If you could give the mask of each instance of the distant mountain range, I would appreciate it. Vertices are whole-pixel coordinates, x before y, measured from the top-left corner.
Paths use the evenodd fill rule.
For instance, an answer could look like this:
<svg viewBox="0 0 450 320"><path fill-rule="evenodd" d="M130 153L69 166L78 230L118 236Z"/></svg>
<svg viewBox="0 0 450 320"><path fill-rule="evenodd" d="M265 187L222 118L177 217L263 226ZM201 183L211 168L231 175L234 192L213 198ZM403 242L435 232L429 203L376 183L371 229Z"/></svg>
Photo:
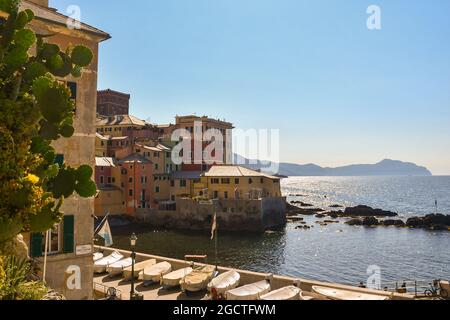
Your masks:
<svg viewBox="0 0 450 320"><path fill-rule="evenodd" d="M376 164L357 164L333 168L323 167L313 164L305 164L305 165L289 163L279 163L279 170L276 174L284 176L432 176L432 173L426 168L412 163L386 159ZM235 163L257 170L267 168L267 165L265 165L259 161L255 165L255 161L251 161L238 155L234 155Z"/></svg>

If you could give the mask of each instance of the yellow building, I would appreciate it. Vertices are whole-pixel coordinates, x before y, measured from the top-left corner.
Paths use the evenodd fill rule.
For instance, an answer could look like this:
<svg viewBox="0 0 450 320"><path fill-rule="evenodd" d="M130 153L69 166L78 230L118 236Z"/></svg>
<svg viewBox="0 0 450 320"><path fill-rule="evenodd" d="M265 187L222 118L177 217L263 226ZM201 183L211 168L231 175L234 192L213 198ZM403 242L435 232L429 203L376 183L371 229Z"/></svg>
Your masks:
<svg viewBox="0 0 450 320"><path fill-rule="evenodd" d="M95 133L98 57L99 43L111 37L107 33L80 22L80 28L70 28L66 25L69 18L48 7L48 0L37 0L29 1L23 0L20 4L21 10L30 9L34 12L35 18L31 23L30 27L44 37L45 41L59 45L62 51L74 45L83 45L89 47L95 55L91 65L84 69L80 78L66 77L59 80L66 82L76 103L76 113L74 119L75 134L69 139L61 139L54 143L59 159L70 166L77 167L83 164L95 165ZM65 214L62 223L52 230L50 236L49 255L47 259L46 281L49 286L62 293L69 299L77 300L86 299L92 299L93 275L92 245L94 224L93 216L94 210L94 198L86 199L74 196L65 200L62 210ZM30 255L43 264L44 238L42 234L24 235L29 241ZM67 282L68 276L81 280L73 285ZM0 16L5 17L7 13L0 11Z"/></svg>
<svg viewBox="0 0 450 320"><path fill-rule="evenodd" d="M194 184L192 194L196 196L204 196L213 199L259 199L267 197L281 197L280 178L266 174L240 166L228 166L212 166L208 172L202 174L200 181Z"/></svg>

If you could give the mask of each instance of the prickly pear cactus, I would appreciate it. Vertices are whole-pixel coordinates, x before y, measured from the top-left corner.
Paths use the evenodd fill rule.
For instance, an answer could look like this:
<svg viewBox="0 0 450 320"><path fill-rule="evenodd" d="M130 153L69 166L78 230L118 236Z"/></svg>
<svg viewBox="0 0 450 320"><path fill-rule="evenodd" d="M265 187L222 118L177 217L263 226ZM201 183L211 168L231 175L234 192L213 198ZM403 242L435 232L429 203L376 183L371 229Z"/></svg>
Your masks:
<svg viewBox="0 0 450 320"><path fill-rule="evenodd" d="M0 242L11 240L22 231L44 232L59 222L63 215L60 210L63 199L71 196L75 193L82 197L93 197L97 191L95 183L91 180L93 171L88 165L75 168L55 163L56 153L51 144L62 137L69 138L74 135L73 118L74 103L71 99L71 94L66 85L56 80L55 76L64 77L71 75L75 77L81 76L83 67L89 66L93 57L92 50L83 46L76 46L68 49L63 53L56 44L47 43L28 26L35 16L31 10L19 11L19 0L0 0L0 11L7 13L6 18L0 18L0 144L2 148L0 155ZM30 50L33 46L37 50Z"/></svg>

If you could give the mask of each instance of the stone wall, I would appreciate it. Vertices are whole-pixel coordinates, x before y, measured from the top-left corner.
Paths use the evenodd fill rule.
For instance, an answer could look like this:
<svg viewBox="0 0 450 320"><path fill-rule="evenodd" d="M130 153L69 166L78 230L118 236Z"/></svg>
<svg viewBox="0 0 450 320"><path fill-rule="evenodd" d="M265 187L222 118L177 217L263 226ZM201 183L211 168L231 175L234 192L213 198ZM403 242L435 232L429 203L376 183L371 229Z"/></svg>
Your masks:
<svg viewBox="0 0 450 320"><path fill-rule="evenodd" d="M149 211L145 218L141 215L141 219L145 219L145 221L155 227L161 227L171 229L208 230L211 228L213 216L216 210L218 222L221 230L230 231L248 231L261 232L267 229L285 224L286 220L286 215L285 198L266 198L262 200L219 200L215 208L212 204L199 202L189 199L177 199L175 211L167 211L159 210Z"/></svg>

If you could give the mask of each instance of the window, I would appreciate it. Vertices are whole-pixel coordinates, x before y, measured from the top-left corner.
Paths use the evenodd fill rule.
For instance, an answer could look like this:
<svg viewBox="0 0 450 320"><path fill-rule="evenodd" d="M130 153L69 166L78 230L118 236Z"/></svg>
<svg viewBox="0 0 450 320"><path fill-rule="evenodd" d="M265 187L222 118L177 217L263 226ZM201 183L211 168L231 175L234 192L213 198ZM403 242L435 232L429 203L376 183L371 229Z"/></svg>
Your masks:
<svg viewBox="0 0 450 320"><path fill-rule="evenodd" d="M218 178L215 178L211 179L211 184L219 184L220 183Z"/></svg>
<svg viewBox="0 0 450 320"><path fill-rule="evenodd" d="M240 179L236 178L235 180L235 184L239 184L240 183Z"/></svg>
<svg viewBox="0 0 450 320"><path fill-rule="evenodd" d="M155 164L155 170L158 170L159 168L159 166L156 162Z"/></svg>
<svg viewBox="0 0 450 320"><path fill-rule="evenodd" d="M50 255L59 253L61 248L60 247L60 229L61 229L60 225L56 225L49 233L48 246L47 251ZM42 248L42 252L45 253L45 242L46 236L44 232L43 237Z"/></svg>
<svg viewBox="0 0 450 320"><path fill-rule="evenodd" d="M72 111L76 112L76 108L77 92L77 83L68 81L70 82L67 82L67 86L69 89L71 93L71 97L70 97L74 102L75 103L74 110Z"/></svg>
<svg viewBox="0 0 450 320"><path fill-rule="evenodd" d="M228 192L225 191L224 194L224 198L227 199L228 199Z"/></svg>
<svg viewBox="0 0 450 320"><path fill-rule="evenodd" d="M230 184L230 179L228 178L222 178L221 183L224 184Z"/></svg>
<svg viewBox="0 0 450 320"><path fill-rule="evenodd" d="M173 180L170 181L170 186L173 187L175 186L175 181Z"/></svg>
<svg viewBox="0 0 450 320"><path fill-rule="evenodd" d="M129 196L133 196L133 190L131 189L129 189Z"/></svg>
<svg viewBox="0 0 450 320"><path fill-rule="evenodd" d="M132 183L133 181L133 177L129 177L129 183Z"/></svg>
<svg viewBox="0 0 450 320"><path fill-rule="evenodd" d="M260 178L260 183L263 184L264 183L264 179L262 178Z"/></svg>
<svg viewBox="0 0 450 320"><path fill-rule="evenodd" d="M160 191L160 187L158 186L156 186L155 191L157 193L161 192Z"/></svg>
<svg viewBox="0 0 450 320"><path fill-rule="evenodd" d="M218 197L218 191L214 191L214 198L217 199Z"/></svg>
<svg viewBox="0 0 450 320"><path fill-rule="evenodd" d="M180 187L186 187L187 185L186 180L180 180Z"/></svg>
<svg viewBox="0 0 450 320"><path fill-rule="evenodd" d="M110 184L112 183L112 177L108 177L107 180L109 185Z"/></svg>
<svg viewBox="0 0 450 320"><path fill-rule="evenodd" d="M170 152L166 152L166 158L171 158L171 153Z"/></svg>
<svg viewBox="0 0 450 320"><path fill-rule="evenodd" d="M104 184L104 176L100 176L100 184Z"/></svg>
<svg viewBox="0 0 450 320"><path fill-rule="evenodd" d="M104 166L100 167L100 171L104 171L104 167L102 167Z"/></svg>
<svg viewBox="0 0 450 320"><path fill-rule="evenodd" d="M154 152L154 157L155 157L159 158L160 154L159 152Z"/></svg>
<svg viewBox="0 0 450 320"><path fill-rule="evenodd" d="M249 178L248 181L249 184L252 184L253 182L252 178Z"/></svg>

